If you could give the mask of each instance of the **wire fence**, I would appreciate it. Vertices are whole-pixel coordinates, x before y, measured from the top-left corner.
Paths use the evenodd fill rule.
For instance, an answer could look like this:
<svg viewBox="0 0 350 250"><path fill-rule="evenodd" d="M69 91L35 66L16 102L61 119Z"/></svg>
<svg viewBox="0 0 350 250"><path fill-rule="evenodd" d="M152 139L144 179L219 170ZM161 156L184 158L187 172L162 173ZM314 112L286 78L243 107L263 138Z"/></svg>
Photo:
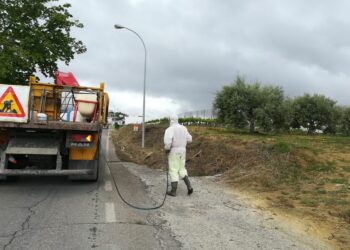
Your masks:
<svg viewBox="0 0 350 250"><path fill-rule="evenodd" d="M217 114L216 110L212 109L202 109L204 110L191 111L185 112L178 115L179 118L196 118L209 119L213 119L217 118Z"/></svg>
<svg viewBox="0 0 350 250"><path fill-rule="evenodd" d="M217 113L215 110L211 109L202 109L204 110L191 111L178 114L179 120L180 123L184 125L188 125L207 126L219 126L216 119L217 117ZM168 117L164 117L164 118L147 121L148 124L157 124L164 123L168 124L169 123L169 119Z"/></svg>

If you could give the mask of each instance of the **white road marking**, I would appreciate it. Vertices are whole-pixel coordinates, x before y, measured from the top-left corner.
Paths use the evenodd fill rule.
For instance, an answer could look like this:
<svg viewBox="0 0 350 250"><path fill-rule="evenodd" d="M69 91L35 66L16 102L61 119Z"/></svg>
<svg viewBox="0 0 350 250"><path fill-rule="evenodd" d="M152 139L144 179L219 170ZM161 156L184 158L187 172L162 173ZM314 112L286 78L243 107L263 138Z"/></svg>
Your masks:
<svg viewBox="0 0 350 250"><path fill-rule="evenodd" d="M106 165L105 170L106 175L110 175L111 174L110 171L109 167Z"/></svg>
<svg viewBox="0 0 350 250"><path fill-rule="evenodd" d="M113 202L106 202L105 205L105 211L106 221L107 223L111 223L116 222L116 220L115 207Z"/></svg>
<svg viewBox="0 0 350 250"><path fill-rule="evenodd" d="M110 129L108 129L107 137L106 144L106 156L110 155L109 154L109 143L110 133Z"/></svg>
<svg viewBox="0 0 350 250"><path fill-rule="evenodd" d="M106 181L105 184L104 189L105 187L105 191L109 192L113 190L111 181Z"/></svg>

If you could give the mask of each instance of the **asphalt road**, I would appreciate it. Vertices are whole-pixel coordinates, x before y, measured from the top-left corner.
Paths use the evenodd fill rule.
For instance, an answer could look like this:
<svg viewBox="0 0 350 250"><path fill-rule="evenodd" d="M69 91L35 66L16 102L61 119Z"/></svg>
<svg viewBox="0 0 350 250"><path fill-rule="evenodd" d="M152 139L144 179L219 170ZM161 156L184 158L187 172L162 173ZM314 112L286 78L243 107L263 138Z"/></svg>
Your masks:
<svg viewBox="0 0 350 250"><path fill-rule="evenodd" d="M136 177L124 169L122 165L118 164L118 159L112 150L107 155L106 144L106 130L103 137L103 152L105 156L101 159L100 179L97 183L77 182L72 182L63 177L23 177L15 182L0 182L0 249L6 250L15 249L33 249L37 250L64 249L178 249L180 245L167 230L163 230L159 226L160 221L156 211L149 212L132 209L123 204L117 195L110 172L105 160L111 161L110 168L120 184L123 193L130 202L136 201L142 204L152 204L146 195L142 182Z"/></svg>

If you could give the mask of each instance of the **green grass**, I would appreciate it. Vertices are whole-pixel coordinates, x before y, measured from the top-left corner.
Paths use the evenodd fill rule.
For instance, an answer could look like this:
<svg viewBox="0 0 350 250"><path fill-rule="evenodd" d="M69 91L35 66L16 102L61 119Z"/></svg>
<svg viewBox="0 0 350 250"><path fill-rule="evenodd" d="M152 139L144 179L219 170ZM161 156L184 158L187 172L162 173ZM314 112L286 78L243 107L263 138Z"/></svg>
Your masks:
<svg viewBox="0 0 350 250"><path fill-rule="evenodd" d="M329 180L328 178L324 178L320 180L319 181L317 184L318 186L322 186L326 184Z"/></svg>
<svg viewBox="0 0 350 250"><path fill-rule="evenodd" d="M300 149L310 149L311 147L311 142L307 140L308 141L304 140L301 140L294 142L295 146Z"/></svg>
<svg viewBox="0 0 350 250"><path fill-rule="evenodd" d="M295 185L298 184L299 181L307 177L304 175L302 175L302 172L300 168L297 164L292 163L287 165L286 165L282 171L281 170L282 176L281 175L282 180L281 181L285 183L287 183L291 185Z"/></svg>
<svg viewBox="0 0 350 250"><path fill-rule="evenodd" d="M301 190L301 186L298 184L293 186L293 190L295 193L299 193Z"/></svg>
<svg viewBox="0 0 350 250"><path fill-rule="evenodd" d="M317 207L319 204L317 200L312 199L302 198L301 200L301 204L305 205L303 206L312 207Z"/></svg>
<svg viewBox="0 0 350 250"><path fill-rule="evenodd" d="M350 172L350 166L346 166L342 167L344 171L349 172Z"/></svg>
<svg viewBox="0 0 350 250"><path fill-rule="evenodd" d="M331 183L338 184L347 184L347 180L345 179L340 179L336 178L334 179L329 179L330 184Z"/></svg>
<svg viewBox="0 0 350 250"><path fill-rule="evenodd" d="M232 135L238 137L243 140L249 140L253 139L262 141L268 139L274 139L277 143L277 151L279 148L283 152L287 151L291 148L303 149L307 149L312 151L316 154L320 152L320 150L331 147L342 150L348 148L350 149L350 136L328 135L311 135L296 133L250 133L245 129L229 128L231 127L223 128L210 127L206 130L210 133L207 134L218 135Z"/></svg>
<svg viewBox="0 0 350 250"><path fill-rule="evenodd" d="M330 199L325 199L323 200L324 204L328 206L337 205L345 206L349 204L349 201L338 198L328 198Z"/></svg>
<svg viewBox="0 0 350 250"><path fill-rule="evenodd" d="M343 187L338 190L333 191L330 193L335 194L347 194L349 191L347 186L345 184Z"/></svg>
<svg viewBox="0 0 350 250"><path fill-rule="evenodd" d="M272 145L271 148L273 151L281 154L286 153L290 153L294 148L292 144L288 142L284 141L278 141L278 142Z"/></svg>
<svg viewBox="0 0 350 250"><path fill-rule="evenodd" d="M335 162L333 161L329 161L325 163L314 162L310 162L310 163L307 167L307 168L309 171L320 172L334 172L335 168Z"/></svg>
<svg viewBox="0 0 350 250"><path fill-rule="evenodd" d="M317 195L320 195L327 194L327 191L322 188L315 188L317 189L313 192Z"/></svg>

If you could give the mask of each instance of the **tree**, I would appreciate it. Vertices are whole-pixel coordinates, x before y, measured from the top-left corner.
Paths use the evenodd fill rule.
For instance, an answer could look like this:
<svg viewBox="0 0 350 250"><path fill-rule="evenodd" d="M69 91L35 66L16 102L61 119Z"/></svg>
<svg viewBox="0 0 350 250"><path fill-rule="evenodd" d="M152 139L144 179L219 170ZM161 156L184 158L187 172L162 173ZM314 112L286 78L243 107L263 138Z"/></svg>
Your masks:
<svg viewBox="0 0 350 250"><path fill-rule="evenodd" d="M285 128L286 118L286 114L287 112L286 107L284 104L284 96L283 91L281 87L265 86L261 88L262 103L260 107L256 110L257 116L257 124L266 131L268 131Z"/></svg>
<svg viewBox="0 0 350 250"><path fill-rule="evenodd" d="M235 99L236 92L240 92L239 89L240 87L245 85L243 79L238 76L232 86L224 86L222 90L217 92L214 102L214 107L217 111L218 121L222 123L228 124L232 124L238 127L244 127L248 124L246 118L239 108L236 103L240 101Z"/></svg>
<svg viewBox="0 0 350 250"><path fill-rule="evenodd" d="M120 125L124 125L125 123L125 118L129 116L128 115L124 113L120 112L108 112L110 113L110 117L112 117L112 121L118 123Z"/></svg>
<svg viewBox="0 0 350 250"><path fill-rule="evenodd" d="M86 48L81 41L75 39L70 36L70 32L73 27L81 28L84 26L77 20L73 20L72 16L69 12L70 4L53 4L58 0L2 0L0 3L0 82L15 84L25 83L28 77L39 70L43 75L53 77L58 68L57 65L58 61L63 61L68 65L76 53L79 54L85 52Z"/></svg>
<svg viewBox="0 0 350 250"><path fill-rule="evenodd" d="M350 107L340 107L341 113L341 117L339 123L341 132L347 135L350 135Z"/></svg>
<svg viewBox="0 0 350 250"><path fill-rule="evenodd" d="M293 128L292 124L294 124L293 107L294 99L290 98L286 98L283 102L282 106L281 107L282 117L281 119L283 120L281 126L282 124L281 128L286 131L289 131L292 126ZM300 126L301 125L297 126L300 127Z"/></svg>
<svg viewBox="0 0 350 250"><path fill-rule="evenodd" d="M343 111L342 107L334 105L334 107L332 110L332 111L328 124L324 126L323 132L325 133L329 133L334 134L338 132L340 132L341 128L340 124L342 119Z"/></svg>
<svg viewBox="0 0 350 250"><path fill-rule="evenodd" d="M270 130L277 127L282 127L283 119L283 113L282 106L284 98L283 91L280 87L266 86L261 86L258 82L252 85L246 84L244 79L238 75L233 84L229 86L224 86L222 90L217 93L214 102L214 108L216 108L218 112L218 121L240 127L244 127L249 125L250 132L254 132L257 124L266 130Z"/></svg>
<svg viewBox="0 0 350 250"><path fill-rule="evenodd" d="M293 122L292 126L296 128L302 126L308 129L308 134L314 133L316 129L325 130L332 132L335 128L336 122L339 116L339 112L337 110L335 106L336 102L322 95L318 95L316 94L312 96L308 94L304 94L304 96L298 97L294 99L292 107L293 111Z"/></svg>

